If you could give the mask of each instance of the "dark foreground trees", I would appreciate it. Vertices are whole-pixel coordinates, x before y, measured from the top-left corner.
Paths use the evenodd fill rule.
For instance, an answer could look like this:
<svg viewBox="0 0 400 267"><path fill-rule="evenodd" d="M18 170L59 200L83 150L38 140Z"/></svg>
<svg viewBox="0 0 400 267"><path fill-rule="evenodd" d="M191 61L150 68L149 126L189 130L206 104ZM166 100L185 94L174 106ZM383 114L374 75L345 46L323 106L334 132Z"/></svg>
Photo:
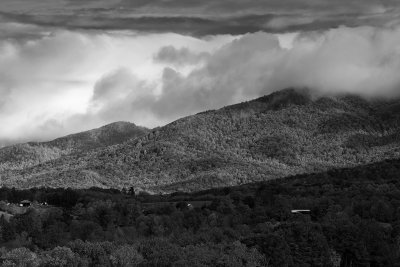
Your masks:
<svg viewBox="0 0 400 267"><path fill-rule="evenodd" d="M40 203L47 201L50 205L35 204L19 214L13 204L1 205L6 213L15 213L12 218L0 217L0 259L2 266L286 266L400 266L400 163L388 161L377 164L356 168L330 171L326 173L297 176L285 179L236 187L211 190L189 194L183 193L162 196L141 194L134 196L114 190L92 189L88 190L38 189L20 191L4 188L0 189L0 199L11 202L26 199ZM291 209L309 209L311 214L294 214Z"/></svg>

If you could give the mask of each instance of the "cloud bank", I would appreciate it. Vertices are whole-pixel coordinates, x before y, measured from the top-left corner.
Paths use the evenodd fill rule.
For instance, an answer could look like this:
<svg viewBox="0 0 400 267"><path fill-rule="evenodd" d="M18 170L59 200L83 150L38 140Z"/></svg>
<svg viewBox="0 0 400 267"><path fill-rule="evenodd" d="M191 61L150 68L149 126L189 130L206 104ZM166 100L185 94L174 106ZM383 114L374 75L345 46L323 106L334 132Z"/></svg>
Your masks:
<svg viewBox="0 0 400 267"><path fill-rule="evenodd" d="M266 1L254 0L201 0L91 0L1 0L0 5L0 21L39 25L40 26L55 27L73 30L91 29L106 30L133 30L143 32L163 33L170 32L200 36L215 34L241 34L260 31L273 32L286 32L310 30L324 30L343 25L350 27L366 25L373 26L381 26L400 21L400 7L397 0L317 0L270 0Z"/></svg>
<svg viewBox="0 0 400 267"><path fill-rule="evenodd" d="M400 95L400 28L392 29L381 29L368 27L352 28L345 27L325 32L293 35L276 35L265 33L248 34L232 41L205 57L204 62L189 72L181 71L175 60L167 61L170 65L164 67L159 83L159 93L142 93L152 91L147 89L145 81L140 85L135 76L124 73L125 78L120 78L121 73L116 73L103 79L96 89L105 93L114 90L113 88L127 88L126 93L132 94L131 88L141 88L137 94L122 97L124 104L114 103L98 111L103 114L114 114L144 112L157 118L161 124L181 117L208 109L213 109L260 96L288 87L308 87L321 94L353 93L369 97L391 97ZM189 53L163 46L157 54L156 60L163 54L163 58L175 59L180 55L186 60ZM128 79L133 81L131 87L124 84ZM192 60L187 60L187 64L191 64Z"/></svg>
<svg viewBox="0 0 400 267"><path fill-rule="evenodd" d="M180 117L250 99L288 87L308 87L324 94L349 92L367 96L400 96L400 27L342 27L325 31L303 33L275 34L260 32L243 35L220 35L198 38L175 34L140 34L128 32L81 31L56 30L49 32L38 27L34 38L8 38L0 41L0 123L3 127L0 133L0 144L30 140L44 140L122 120L131 121L139 125L154 127L170 122ZM24 35L21 29L17 36Z"/></svg>

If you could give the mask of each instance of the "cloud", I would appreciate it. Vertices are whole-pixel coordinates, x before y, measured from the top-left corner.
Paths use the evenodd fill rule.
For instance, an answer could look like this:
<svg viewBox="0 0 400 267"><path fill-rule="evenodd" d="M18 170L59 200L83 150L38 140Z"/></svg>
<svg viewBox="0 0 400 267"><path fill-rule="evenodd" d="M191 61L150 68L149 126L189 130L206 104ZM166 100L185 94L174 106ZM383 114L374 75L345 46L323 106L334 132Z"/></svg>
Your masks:
<svg viewBox="0 0 400 267"><path fill-rule="evenodd" d="M391 26L386 28L376 27L342 27L332 30L286 34L276 34L261 32L237 36L220 35L197 38L175 34L141 34L129 32L81 31L54 30L42 35L40 29L38 35L19 42L12 39L0 40L0 125L7 125L0 132L0 143L33 140L43 140L100 126L114 121L125 120L149 127L159 126L181 117L205 110L216 108L261 96L288 87L309 87L322 94L350 92L366 96L400 96L400 27Z"/></svg>
<svg viewBox="0 0 400 267"><path fill-rule="evenodd" d="M190 47L188 54L198 55L211 52L235 38L231 36L219 36L202 39L174 34L138 34L131 32L73 31L52 29L45 32L39 27L27 25L4 25L0 25L10 29L8 37L0 40L0 124L4 126L0 132L0 142L5 143L33 140L46 140L67 134L96 127L117 120L125 120L136 121L141 124L155 125L161 121L147 116L138 110L132 115L127 106L141 94L153 96L158 94L164 65L154 61L153 57L163 47L171 46L184 48ZM14 37L29 33L33 28L38 30L34 37L24 38ZM190 68L182 67L182 71L190 71Z"/></svg>
<svg viewBox="0 0 400 267"><path fill-rule="evenodd" d="M9 98L11 91L9 87L8 87L6 83L2 82L0 82L0 113L3 109L3 108L7 103L10 99Z"/></svg>
<svg viewBox="0 0 400 267"><path fill-rule="evenodd" d="M40 27L33 25L15 23L9 22L11 23L0 23L0 40L9 39L15 40L16 41L23 42L29 40L42 38L48 34L48 31Z"/></svg>
<svg viewBox="0 0 400 267"><path fill-rule="evenodd" d="M320 13L330 14L349 13L360 13L364 14L378 11L379 12L388 8L397 7L397 0L387 0L383 2L379 0L339 0L335 1L323 0L304 0L300 1L296 0L270 0L266 1L252 0L224 0L218 1L206 0L202 1L190 0L151 0L147 1L139 0L122 0L116 5L125 9L133 9L150 13L171 13L180 14L184 13L192 15L194 14L221 15L225 16L239 14L243 15L256 14L267 14L271 13L278 14L302 14L307 13L311 14Z"/></svg>
<svg viewBox="0 0 400 267"><path fill-rule="evenodd" d="M128 72L115 73L102 79L97 89L103 92L114 92L119 101L109 100L99 114L110 115L115 119L122 114L134 114L140 123L152 126L165 123L186 115L243 101L276 91L288 87L308 87L320 94L353 93L370 97L391 97L400 95L400 78L398 74L400 70L400 29L382 29L369 27L349 28L344 27L321 33L303 34L288 36L263 33L248 34L229 43L209 55L203 63L186 73L177 69L173 59L171 65L164 68L158 84L160 91L154 86ZM167 49L174 55L181 50L162 47L156 55L163 54ZM142 114L146 114L146 119L143 120ZM293 43L288 46L288 39Z"/></svg>
<svg viewBox="0 0 400 267"><path fill-rule="evenodd" d="M276 29L278 30L287 28L291 26L312 24L315 20L313 17L302 17L300 16L290 17L280 16L282 17L278 17L274 18L267 22L266 26L269 28Z"/></svg>
<svg viewBox="0 0 400 267"><path fill-rule="evenodd" d="M161 33L170 32L200 36L220 34L244 34L250 32L264 31L269 32L286 32L302 30L325 30L342 25L351 27L367 25L374 26L382 26L399 19L400 8L397 0L339 0L335 1L325 0L288 0L284 1L278 0L261 1L257 0L227 0L217 1L205 0L201 1L193 0L103 0L99 1L87 0L32 0L28 2L24 0L1 0L0 5L0 21L39 25L45 27L56 27L73 30L79 29L114 30L131 30L143 32Z"/></svg>
<svg viewBox="0 0 400 267"><path fill-rule="evenodd" d="M197 64L203 60L207 59L209 54L205 52L198 53L194 53L187 48L188 47L183 47L178 49L172 46L165 46L159 50L157 54L154 56L154 60L160 63L170 64L178 66L187 65L192 65Z"/></svg>

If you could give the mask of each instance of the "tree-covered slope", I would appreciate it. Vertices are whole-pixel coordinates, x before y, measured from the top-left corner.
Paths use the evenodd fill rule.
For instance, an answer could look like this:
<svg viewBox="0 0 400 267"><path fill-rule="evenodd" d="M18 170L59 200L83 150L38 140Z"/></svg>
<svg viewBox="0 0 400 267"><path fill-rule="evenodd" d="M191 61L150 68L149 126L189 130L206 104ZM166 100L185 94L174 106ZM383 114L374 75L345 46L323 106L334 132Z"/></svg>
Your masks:
<svg viewBox="0 0 400 267"><path fill-rule="evenodd" d="M126 122L116 122L99 128L59 138L49 142L32 142L14 145L3 148L0 149L0 171L11 170L18 170L33 166L65 156L70 154L86 152L90 150L104 147L124 142L124 141L144 135L148 130L142 127L139 127L132 123Z"/></svg>
<svg viewBox="0 0 400 267"><path fill-rule="evenodd" d="M317 172L337 167L354 166L400 156L399 135L400 118L397 112L400 102L396 100L366 100L355 96L313 97L308 92L288 89L261 98L216 110L204 112L178 120L161 128L154 129L145 136L116 145L78 155L74 154L21 170L2 172L2 182L9 186L31 187L44 185L58 187L87 187L91 186L112 187L127 187L132 185L136 187L156 191L196 190L278 178L301 173Z"/></svg>
<svg viewBox="0 0 400 267"><path fill-rule="evenodd" d="M286 178L231 187L218 188L191 193L182 192L165 195L134 194L129 190L102 189L96 188L75 190L65 189L34 188L27 190L17 190L9 188L0 188L0 211L9 215L8 219L0 218L0 243L2 247L0 260L10 263L2 266L59 266L62 261L66 266L161 266L195 266L268 266L275 267L322 266L326 267L375 266L400 266L400 252L399 248L400 232L400 159L395 159L350 168L334 169L326 172L291 176ZM23 200L29 200L33 202L30 208L21 208L15 204ZM300 213L292 210L308 210ZM48 205L39 205L45 201Z"/></svg>

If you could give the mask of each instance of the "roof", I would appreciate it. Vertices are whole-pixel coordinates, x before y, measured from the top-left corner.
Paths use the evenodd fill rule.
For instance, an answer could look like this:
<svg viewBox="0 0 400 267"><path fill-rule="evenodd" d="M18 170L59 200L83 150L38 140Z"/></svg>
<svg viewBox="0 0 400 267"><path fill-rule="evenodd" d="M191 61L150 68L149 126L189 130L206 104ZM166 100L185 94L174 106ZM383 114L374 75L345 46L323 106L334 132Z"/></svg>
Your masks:
<svg viewBox="0 0 400 267"><path fill-rule="evenodd" d="M24 200L19 203L30 203L32 202L28 200Z"/></svg>
<svg viewBox="0 0 400 267"><path fill-rule="evenodd" d="M296 210L291 210L292 213L299 213L306 212L307 213L311 211L308 209L298 209Z"/></svg>

